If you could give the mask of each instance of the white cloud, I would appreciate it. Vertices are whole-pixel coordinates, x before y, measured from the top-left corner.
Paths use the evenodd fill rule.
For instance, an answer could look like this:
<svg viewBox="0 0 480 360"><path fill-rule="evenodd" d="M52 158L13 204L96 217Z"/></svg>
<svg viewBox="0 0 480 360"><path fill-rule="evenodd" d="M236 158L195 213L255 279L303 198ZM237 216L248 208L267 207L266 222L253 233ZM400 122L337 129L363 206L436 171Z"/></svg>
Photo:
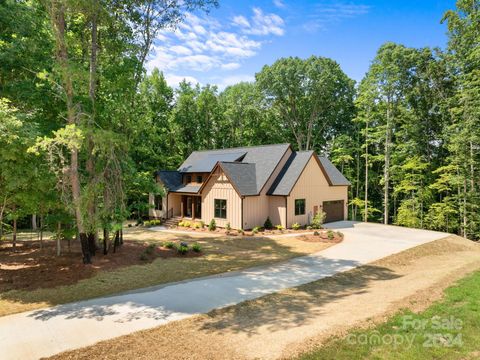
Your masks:
<svg viewBox="0 0 480 360"><path fill-rule="evenodd" d="M276 7L281 8L286 8L286 5L283 0L273 0L273 3Z"/></svg>
<svg viewBox="0 0 480 360"><path fill-rule="evenodd" d="M368 13L371 7L367 5L336 2L332 2L330 3L321 3L317 4L310 10L310 14L307 21L304 22L303 27L306 31L313 32L327 28L330 24L339 22L340 21L357 17Z"/></svg>
<svg viewBox="0 0 480 360"><path fill-rule="evenodd" d="M176 45L169 48L170 51L180 55L190 55L192 54L192 50L184 46L180 45Z"/></svg>
<svg viewBox="0 0 480 360"><path fill-rule="evenodd" d="M171 74L165 74L165 79L168 85L172 87L178 87L179 83L183 81L184 80L193 84L199 83L199 82L195 77L189 76L183 76Z"/></svg>
<svg viewBox="0 0 480 360"><path fill-rule="evenodd" d="M226 63L221 65L221 68L227 70L233 70L237 69L241 66L240 64L235 62L230 62L232 63Z"/></svg>
<svg viewBox="0 0 480 360"><path fill-rule="evenodd" d="M244 74L240 74L238 75L228 76L224 78L220 79L216 79L216 83L220 91L221 90L222 90L229 86L236 84L240 82L253 82L256 78L252 75Z"/></svg>
<svg viewBox="0 0 480 360"><path fill-rule="evenodd" d="M233 24L240 27L242 31L246 34L257 35L267 35L271 34L275 35L280 36L284 34L284 21L281 17L277 15L272 13L268 14L264 14L260 8L253 8L254 15L249 21L242 16L238 16L233 18Z"/></svg>

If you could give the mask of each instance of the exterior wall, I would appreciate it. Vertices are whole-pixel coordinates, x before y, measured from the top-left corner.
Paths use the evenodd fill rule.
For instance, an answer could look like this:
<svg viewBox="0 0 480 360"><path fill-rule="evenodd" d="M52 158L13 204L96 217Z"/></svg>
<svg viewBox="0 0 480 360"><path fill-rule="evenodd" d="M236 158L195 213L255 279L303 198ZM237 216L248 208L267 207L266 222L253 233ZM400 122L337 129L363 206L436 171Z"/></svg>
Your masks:
<svg viewBox="0 0 480 360"><path fill-rule="evenodd" d="M208 178L209 174L210 173L206 173L201 172L197 173L193 173L183 174L183 183L186 185L200 185ZM202 182L197 182L197 176L202 176ZM187 176L191 176L191 182L187 182Z"/></svg>
<svg viewBox="0 0 480 360"><path fill-rule="evenodd" d="M274 226L279 224L285 227L287 226L286 221L286 197L282 196L269 196L269 216L271 221Z"/></svg>
<svg viewBox="0 0 480 360"><path fill-rule="evenodd" d="M251 229L257 226L263 226L268 216L274 225L280 224L285 226L285 223L282 223L279 214L279 209L274 206L279 203L275 197L265 195L283 168L293 151L289 148L285 153L269 179L266 183L259 196L248 196L244 198L243 205L243 229ZM286 207L283 198L282 198L281 206ZM282 213L286 213L284 209Z"/></svg>
<svg viewBox="0 0 480 360"><path fill-rule="evenodd" d="M163 218L165 217L166 203L166 197L162 197L162 210L156 210L154 207L155 204L154 199L154 194L150 193L149 194L149 205L151 206L149 209L149 217L158 219Z"/></svg>
<svg viewBox="0 0 480 360"><path fill-rule="evenodd" d="M172 193L168 193L168 206L167 213L171 209L173 209L173 216L180 216L181 214L181 194Z"/></svg>
<svg viewBox="0 0 480 360"><path fill-rule="evenodd" d="M222 169L217 169L208 182L202 192L202 220L207 224L214 218L218 227L225 227L228 222L230 222L230 226L235 229L241 229L241 208L242 200L235 189L221 170ZM227 219L220 219L214 217L214 199L225 199L227 202Z"/></svg>
<svg viewBox="0 0 480 360"><path fill-rule="evenodd" d="M344 200L345 207L343 216L347 216L348 196L348 186L329 186L329 185L321 169L316 160L312 157L307 164L303 172L291 192L290 196L287 197L287 227L291 227L292 224L296 222L302 225L308 224L313 216L314 206L318 206L320 212L322 209L323 201ZM305 215L295 216L295 199L305 199Z"/></svg>

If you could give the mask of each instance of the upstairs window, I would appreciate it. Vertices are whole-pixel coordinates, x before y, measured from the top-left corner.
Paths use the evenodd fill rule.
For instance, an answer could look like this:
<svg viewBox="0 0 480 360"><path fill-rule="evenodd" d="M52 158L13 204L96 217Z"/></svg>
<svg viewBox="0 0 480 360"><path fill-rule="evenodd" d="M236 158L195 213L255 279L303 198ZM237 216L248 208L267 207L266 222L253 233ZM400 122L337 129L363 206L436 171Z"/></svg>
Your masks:
<svg viewBox="0 0 480 360"><path fill-rule="evenodd" d="M197 183L202 183L203 179L202 175L197 175L196 180Z"/></svg>
<svg viewBox="0 0 480 360"><path fill-rule="evenodd" d="M295 215L305 215L305 199L296 199L295 202Z"/></svg>
<svg viewBox="0 0 480 360"><path fill-rule="evenodd" d="M227 218L226 201L227 200L221 199L214 199L214 214L215 218L227 219L225 218Z"/></svg>
<svg viewBox="0 0 480 360"><path fill-rule="evenodd" d="M192 176L191 175L187 175L186 178L186 182L187 184L192 182Z"/></svg>

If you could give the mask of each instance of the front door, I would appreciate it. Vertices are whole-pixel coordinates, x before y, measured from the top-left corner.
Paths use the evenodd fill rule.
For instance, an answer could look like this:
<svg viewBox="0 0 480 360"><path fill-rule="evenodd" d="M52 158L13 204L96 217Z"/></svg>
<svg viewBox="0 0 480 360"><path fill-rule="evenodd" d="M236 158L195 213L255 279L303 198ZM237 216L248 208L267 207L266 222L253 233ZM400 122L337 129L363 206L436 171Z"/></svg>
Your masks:
<svg viewBox="0 0 480 360"><path fill-rule="evenodd" d="M185 217L192 217L192 197L187 195L186 200Z"/></svg>
<svg viewBox="0 0 480 360"><path fill-rule="evenodd" d="M201 219L201 197L194 197L195 201L194 200L195 214L195 218Z"/></svg>

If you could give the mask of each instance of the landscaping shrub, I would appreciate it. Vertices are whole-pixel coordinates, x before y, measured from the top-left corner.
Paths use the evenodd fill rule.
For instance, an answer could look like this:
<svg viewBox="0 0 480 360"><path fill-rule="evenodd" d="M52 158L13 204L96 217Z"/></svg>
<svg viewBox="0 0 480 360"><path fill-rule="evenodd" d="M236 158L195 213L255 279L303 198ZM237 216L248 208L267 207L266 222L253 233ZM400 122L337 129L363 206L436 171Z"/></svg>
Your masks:
<svg viewBox="0 0 480 360"><path fill-rule="evenodd" d="M177 248L178 253L182 254L183 255L187 253L188 251L188 246L181 245L181 244L185 244L186 243L181 243Z"/></svg>
<svg viewBox="0 0 480 360"><path fill-rule="evenodd" d="M280 231L283 231L284 229L285 228L281 225L276 225L275 228Z"/></svg>
<svg viewBox="0 0 480 360"><path fill-rule="evenodd" d="M215 219L212 219L209 224L208 229L210 231L215 231L216 229L216 223Z"/></svg>
<svg viewBox="0 0 480 360"><path fill-rule="evenodd" d="M338 231L337 233L336 231L337 236L342 239L344 238L344 234L342 232Z"/></svg>
<svg viewBox="0 0 480 360"><path fill-rule="evenodd" d="M205 228L205 224L204 221L200 221L199 223L201 228L203 228L201 229Z"/></svg>
<svg viewBox="0 0 480 360"><path fill-rule="evenodd" d="M313 229L312 226L306 226L306 230L312 230Z"/></svg>
<svg viewBox="0 0 480 360"><path fill-rule="evenodd" d="M145 250L145 253L150 255L153 254L154 250L156 245L154 244L149 244Z"/></svg>
<svg viewBox="0 0 480 360"><path fill-rule="evenodd" d="M294 223L293 225L292 223L292 229L295 230L299 230L301 227L302 226L298 223Z"/></svg>
<svg viewBox="0 0 480 360"><path fill-rule="evenodd" d="M144 221L143 225L146 227L150 227L151 226L151 222L149 221Z"/></svg>
<svg viewBox="0 0 480 360"><path fill-rule="evenodd" d="M264 224L264 228L268 230L271 230L273 227L272 223L269 217L268 216Z"/></svg>
<svg viewBox="0 0 480 360"><path fill-rule="evenodd" d="M183 227L184 226L184 222L183 221L179 221L181 222L177 222L179 223L177 224L179 227Z"/></svg>
<svg viewBox="0 0 480 360"><path fill-rule="evenodd" d="M132 224L130 222L127 226L130 228L131 226L132 228Z"/></svg>
<svg viewBox="0 0 480 360"><path fill-rule="evenodd" d="M226 230L229 231L231 230L231 227L230 222L227 222L226 226L225 227Z"/></svg>
<svg viewBox="0 0 480 360"><path fill-rule="evenodd" d="M321 234L317 231L314 231L313 235L318 236Z"/></svg>
<svg viewBox="0 0 480 360"><path fill-rule="evenodd" d="M313 229L321 229L326 216L326 213L322 211L320 212L319 212L313 217L311 225Z"/></svg>
<svg viewBox="0 0 480 360"><path fill-rule="evenodd" d="M153 220L150 221L151 226L157 226L161 224L161 220L157 219Z"/></svg>
<svg viewBox="0 0 480 360"><path fill-rule="evenodd" d="M165 243L165 247L169 249L171 249L175 247L175 244L173 242L169 241Z"/></svg>
<svg viewBox="0 0 480 360"><path fill-rule="evenodd" d="M334 232L331 230L330 229L327 233L327 236L329 240L333 240L334 236Z"/></svg>
<svg viewBox="0 0 480 360"><path fill-rule="evenodd" d="M237 234L244 235L244 230L240 229L236 231L239 233Z"/></svg>
<svg viewBox="0 0 480 360"><path fill-rule="evenodd" d="M196 243L192 245L192 249L193 251L198 253L202 251L202 250L201 246L197 243Z"/></svg>
<svg viewBox="0 0 480 360"><path fill-rule="evenodd" d="M140 255L140 260L144 261L148 260L148 257L146 253L145 252Z"/></svg>
<svg viewBox="0 0 480 360"><path fill-rule="evenodd" d="M183 224L184 227L190 227L191 225L192 224L188 221L184 221Z"/></svg>
<svg viewBox="0 0 480 360"><path fill-rule="evenodd" d="M253 234L257 234L259 232L263 230L260 226L255 226L252 231Z"/></svg>
<svg viewBox="0 0 480 360"><path fill-rule="evenodd" d="M199 229L201 227L199 223L194 223L192 227L196 229Z"/></svg>

